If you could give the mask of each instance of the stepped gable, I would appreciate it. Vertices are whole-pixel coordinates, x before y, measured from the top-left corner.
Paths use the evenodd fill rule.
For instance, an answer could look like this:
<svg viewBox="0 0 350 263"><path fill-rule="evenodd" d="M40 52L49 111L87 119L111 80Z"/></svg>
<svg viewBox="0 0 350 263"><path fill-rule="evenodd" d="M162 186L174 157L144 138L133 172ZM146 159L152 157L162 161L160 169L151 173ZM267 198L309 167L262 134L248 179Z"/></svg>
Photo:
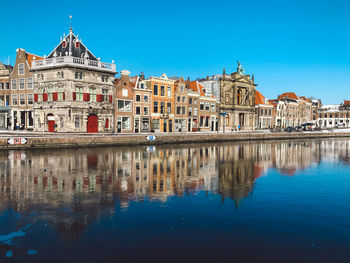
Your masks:
<svg viewBox="0 0 350 263"><path fill-rule="evenodd" d="M70 56L78 58L87 59L91 60L98 61L98 60L88 49L76 35L74 34L72 29L70 29L70 33L66 36L64 35L59 44L49 55L48 58Z"/></svg>

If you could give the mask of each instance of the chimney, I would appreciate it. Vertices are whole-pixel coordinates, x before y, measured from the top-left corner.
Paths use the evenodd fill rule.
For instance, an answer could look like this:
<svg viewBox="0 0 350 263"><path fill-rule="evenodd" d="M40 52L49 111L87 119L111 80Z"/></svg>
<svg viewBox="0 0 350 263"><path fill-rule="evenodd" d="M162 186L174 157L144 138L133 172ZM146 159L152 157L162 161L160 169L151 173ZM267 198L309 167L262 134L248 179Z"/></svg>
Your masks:
<svg viewBox="0 0 350 263"><path fill-rule="evenodd" d="M206 78L207 82L209 80L209 76L207 76Z"/></svg>
<svg viewBox="0 0 350 263"><path fill-rule="evenodd" d="M186 84L189 89L190 85L190 79L189 76L186 82L188 82Z"/></svg>
<svg viewBox="0 0 350 263"><path fill-rule="evenodd" d="M145 80L145 77L143 72L141 72L141 77L140 75L141 80Z"/></svg>

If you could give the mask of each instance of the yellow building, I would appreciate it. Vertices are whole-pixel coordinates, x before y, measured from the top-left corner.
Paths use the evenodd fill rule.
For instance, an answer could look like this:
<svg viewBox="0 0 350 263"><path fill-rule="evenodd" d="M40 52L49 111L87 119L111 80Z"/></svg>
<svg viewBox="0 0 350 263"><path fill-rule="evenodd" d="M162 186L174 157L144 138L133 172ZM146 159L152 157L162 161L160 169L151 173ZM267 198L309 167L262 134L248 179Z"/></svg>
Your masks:
<svg viewBox="0 0 350 263"><path fill-rule="evenodd" d="M151 109L152 125L152 130L156 132L173 132L174 128L175 91L175 80L169 79L164 72L160 77L151 77L145 81L148 88L152 89L152 105Z"/></svg>

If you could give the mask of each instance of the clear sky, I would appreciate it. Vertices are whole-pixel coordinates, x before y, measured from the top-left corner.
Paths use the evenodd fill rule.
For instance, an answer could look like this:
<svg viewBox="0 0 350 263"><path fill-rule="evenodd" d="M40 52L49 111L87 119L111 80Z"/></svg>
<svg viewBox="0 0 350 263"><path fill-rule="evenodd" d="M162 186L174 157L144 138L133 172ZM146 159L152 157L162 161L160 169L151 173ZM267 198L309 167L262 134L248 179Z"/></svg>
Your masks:
<svg viewBox="0 0 350 263"><path fill-rule="evenodd" d="M301 0L286 1L281 0L267 1L262 0L200 1L184 0L172 1L65 1L17 1L13 1L2 1L1 6L2 34L0 48L0 61L7 62L8 55L13 65L16 48L23 48L27 51L39 55L48 55L59 42L61 34L69 32L69 14L72 14L73 29L95 56L100 57L105 62L116 61L118 71L128 69L134 75L144 72L146 76L159 76L164 72L169 76L183 76L193 79L222 72L224 66L229 73L235 71L237 66L236 61L240 61L248 74L254 74L258 89L265 97L274 98L280 93L293 91L299 95L319 97L324 104L339 103L344 99L350 99L350 1Z"/></svg>

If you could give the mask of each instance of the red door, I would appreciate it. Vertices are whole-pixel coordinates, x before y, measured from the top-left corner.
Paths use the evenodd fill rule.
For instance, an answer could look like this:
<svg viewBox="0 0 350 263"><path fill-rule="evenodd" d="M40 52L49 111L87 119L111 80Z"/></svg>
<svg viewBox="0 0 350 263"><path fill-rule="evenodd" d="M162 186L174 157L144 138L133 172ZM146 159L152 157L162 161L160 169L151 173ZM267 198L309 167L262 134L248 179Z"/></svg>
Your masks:
<svg viewBox="0 0 350 263"><path fill-rule="evenodd" d="M50 120L48 122L48 131L50 132L54 132L54 128L55 122L56 121Z"/></svg>
<svg viewBox="0 0 350 263"><path fill-rule="evenodd" d="M98 131L98 117L95 115L89 115L87 125L87 132L90 133L97 133Z"/></svg>
<svg viewBox="0 0 350 263"><path fill-rule="evenodd" d="M55 128L55 120L53 114L49 114L47 115L48 125L48 131L50 132L54 132Z"/></svg>

